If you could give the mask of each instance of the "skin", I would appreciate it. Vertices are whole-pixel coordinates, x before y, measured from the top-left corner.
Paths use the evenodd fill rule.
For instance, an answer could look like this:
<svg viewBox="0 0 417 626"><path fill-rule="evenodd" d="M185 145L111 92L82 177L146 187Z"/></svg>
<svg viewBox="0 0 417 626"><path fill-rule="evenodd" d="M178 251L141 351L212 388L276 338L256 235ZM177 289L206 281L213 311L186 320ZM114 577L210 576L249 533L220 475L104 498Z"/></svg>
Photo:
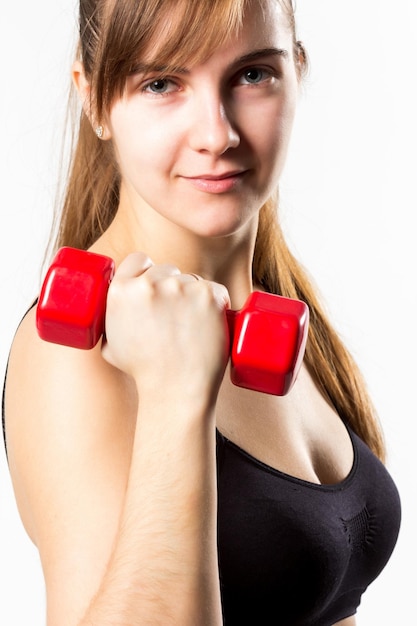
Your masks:
<svg viewBox="0 0 417 626"><path fill-rule="evenodd" d="M104 123L104 140L113 142L122 177L120 208L111 226L91 249L115 258L118 270L109 290L106 323L107 344L85 352L45 343L37 337L33 311L26 317L17 334L10 359L7 397L9 460L17 501L26 530L39 549L47 588L48 626L153 624L214 625L222 624L216 550L216 504L215 427L266 464L316 484L342 480L351 470L354 455L344 426L316 389L305 368L290 394L280 399L233 387L228 378L224 307L239 308L252 290L251 267L259 210L277 184L284 163L298 96L297 61L293 56L291 35L277 2L253 3L242 31L204 62L167 76L137 73L129 79L124 96L114 102ZM83 102L88 102L89 86L80 63L75 63L73 76ZM353 616L338 624L354 626ZM242 60L256 52L256 60Z"/></svg>

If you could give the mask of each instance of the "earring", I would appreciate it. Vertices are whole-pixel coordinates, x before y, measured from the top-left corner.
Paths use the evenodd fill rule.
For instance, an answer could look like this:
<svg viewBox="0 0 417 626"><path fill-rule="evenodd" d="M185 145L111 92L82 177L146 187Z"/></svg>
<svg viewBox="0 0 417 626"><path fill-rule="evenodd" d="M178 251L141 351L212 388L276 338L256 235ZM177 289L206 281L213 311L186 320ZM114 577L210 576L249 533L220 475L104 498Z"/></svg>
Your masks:
<svg viewBox="0 0 417 626"><path fill-rule="evenodd" d="M96 127L95 131L96 135L99 139L102 139L104 132L103 126L99 125L101 126Z"/></svg>

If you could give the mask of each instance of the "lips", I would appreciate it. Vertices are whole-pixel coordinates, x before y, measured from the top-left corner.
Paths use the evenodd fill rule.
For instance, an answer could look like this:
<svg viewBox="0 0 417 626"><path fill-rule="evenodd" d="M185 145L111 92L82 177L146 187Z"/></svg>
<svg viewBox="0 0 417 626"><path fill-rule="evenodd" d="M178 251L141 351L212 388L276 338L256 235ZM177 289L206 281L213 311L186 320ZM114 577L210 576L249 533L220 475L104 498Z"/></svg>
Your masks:
<svg viewBox="0 0 417 626"><path fill-rule="evenodd" d="M223 179L232 177L240 175L245 171L243 170L236 170L232 171L228 171L223 173L215 174L202 174L194 176L189 177L187 178L194 179L218 180L223 180Z"/></svg>
<svg viewBox="0 0 417 626"><path fill-rule="evenodd" d="M183 176L184 180L188 181L191 185L201 191L209 193L223 193L234 190L242 181L247 171L248 170L234 170L216 174L210 173L193 176Z"/></svg>

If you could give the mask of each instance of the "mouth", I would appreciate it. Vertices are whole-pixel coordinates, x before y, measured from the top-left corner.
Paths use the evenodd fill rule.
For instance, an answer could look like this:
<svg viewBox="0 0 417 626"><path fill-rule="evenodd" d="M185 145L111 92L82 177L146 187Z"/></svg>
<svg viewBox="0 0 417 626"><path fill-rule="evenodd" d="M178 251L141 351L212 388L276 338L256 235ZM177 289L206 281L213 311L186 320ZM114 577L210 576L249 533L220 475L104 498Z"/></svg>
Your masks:
<svg viewBox="0 0 417 626"><path fill-rule="evenodd" d="M223 193L234 190L240 184L249 170L235 170L220 173L218 174L201 174L194 176L183 176L182 178L190 183L194 187L199 190L208 193Z"/></svg>

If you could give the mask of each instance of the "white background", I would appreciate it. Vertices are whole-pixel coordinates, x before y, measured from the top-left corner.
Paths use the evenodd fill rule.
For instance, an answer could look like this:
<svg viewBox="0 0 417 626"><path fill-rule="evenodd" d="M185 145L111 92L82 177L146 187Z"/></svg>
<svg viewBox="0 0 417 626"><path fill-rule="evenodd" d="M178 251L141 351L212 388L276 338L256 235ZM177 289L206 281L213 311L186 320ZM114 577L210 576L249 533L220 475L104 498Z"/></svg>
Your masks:
<svg viewBox="0 0 417 626"><path fill-rule="evenodd" d="M416 420L416 271L415 222L413 218L417 208L416 180L417 112L415 34L417 23L416 0L298 0L299 34L308 47L312 68L304 87L288 163L282 185L282 218L294 251L311 272L324 297L333 320L364 371L383 423L389 450L388 466L399 487L403 504L403 526L398 544L390 563L364 596L357 622L363 626L391 626L417 624L415 605L415 565L417 557ZM0 262L2 282L0 339L0 377L4 373L8 351L16 325L37 289L43 252L48 235L54 200L69 68L73 53L77 6L75 0L46 0L42 2L6 3L0 11L1 113L0 181L1 185L0 234ZM25 535L15 506L4 453L0 453L0 623L9 626L44 625L44 590L36 551Z"/></svg>

